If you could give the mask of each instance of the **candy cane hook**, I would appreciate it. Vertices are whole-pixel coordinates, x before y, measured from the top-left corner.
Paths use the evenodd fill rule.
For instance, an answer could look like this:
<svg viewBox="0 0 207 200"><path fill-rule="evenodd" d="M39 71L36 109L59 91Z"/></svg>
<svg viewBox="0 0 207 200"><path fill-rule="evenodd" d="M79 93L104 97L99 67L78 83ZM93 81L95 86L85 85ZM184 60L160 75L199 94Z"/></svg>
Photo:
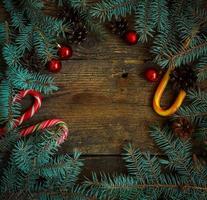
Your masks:
<svg viewBox="0 0 207 200"><path fill-rule="evenodd" d="M179 108L182 104L186 96L186 92L184 90L180 90L178 95L174 102L169 108L165 109L161 108L160 104L161 98L166 87L168 83L170 78L170 74L173 69L174 68L170 67L165 74L162 79L160 83L159 84L154 96L153 101L153 107L156 113L162 116L169 116L175 113Z"/></svg>
<svg viewBox="0 0 207 200"><path fill-rule="evenodd" d="M19 126L25 121L26 121L32 117L40 108L42 103L42 97L40 93L36 91L32 90L26 90L24 91L20 91L19 93L13 100L14 104L16 102L21 102L24 97L28 95L32 96L34 98L34 102L32 106L23 114L18 118L15 121L13 125L13 128L15 128ZM66 124L66 123L59 119L49 119L51 120L46 120L42 122L35 125L33 125L22 130L20 130L20 135L22 136L26 136L35 132L38 131L54 126L58 126L59 127L59 131L61 131L61 135L58 139L57 143L60 144L64 142L67 139L68 135L68 128ZM6 132L5 127L1 128L0 129L0 136L2 135Z"/></svg>

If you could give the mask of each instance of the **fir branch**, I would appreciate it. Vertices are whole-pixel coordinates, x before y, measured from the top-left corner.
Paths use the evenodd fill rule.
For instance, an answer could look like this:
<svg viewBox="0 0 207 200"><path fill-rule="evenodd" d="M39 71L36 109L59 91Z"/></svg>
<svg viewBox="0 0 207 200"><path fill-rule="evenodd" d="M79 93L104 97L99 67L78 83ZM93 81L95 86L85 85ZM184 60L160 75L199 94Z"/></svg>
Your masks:
<svg viewBox="0 0 207 200"><path fill-rule="evenodd" d="M122 16L126 16L126 14L130 14L136 8L138 1L139 0L104 0L104 1L97 3L90 8L90 12L92 17L96 17L98 18L103 22L107 20L111 20L113 16L117 17L121 15Z"/></svg>
<svg viewBox="0 0 207 200"><path fill-rule="evenodd" d="M178 116L180 116L188 118L194 121L200 120L207 115L207 94L204 92L199 91L201 90L192 90L188 92L187 99L191 104L183 106L178 110Z"/></svg>
<svg viewBox="0 0 207 200"><path fill-rule="evenodd" d="M175 32L173 32L172 24L169 24L169 25L166 29L159 32L160 33L156 35L154 39L152 48L151 49L151 53L155 54L155 59L154 57L155 62L159 64L164 56L165 56L167 51L168 51L169 47L174 46L172 45L176 46L175 44L177 41L176 37Z"/></svg>
<svg viewBox="0 0 207 200"><path fill-rule="evenodd" d="M186 16L182 15L177 21L177 25L180 36L185 45L184 45L186 49L190 47L193 47L200 39L200 37L198 35L200 27L200 22L191 16L187 15Z"/></svg>
<svg viewBox="0 0 207 200"><path fill-rule="evenodd" d="M21 31L20 32L18 36L16 37L15 44L17 45L18 49L21 53L23 55L27 49L27 51L30 51L32 47L32 35L33 27L30 23L29 25L25 26L23 30Z"/></svg>
<svg viewBox="0 0 207 200"><path fill-rule="evenodd" d="M77 9L78 10L85 10L86 8L86 0L67 0L68 5L69 5L73 8Z"/></svg>
<svg viewBox="0 0 207 200"><path fill-rule="evenodd" d="M38 91L43 92L46 94L50 93L57 90L58 89L54 84L54 78L50 77L50 76L38 73L33 72L33 73L28 71L27 69L23 69L22 67L17 67L13 68L10 68L7 73L7 74L10 79L10 80L15 87L16 88L20 90L25 89L23 90L29 89L33 89Z"/></svg>
<svg viewBox="0 0 207 200"><path fill-rule="evenodd" d="M180 186L181 185L171 184L143 184L137 184L133 185L111 185L105 188L108 189L111 187L111 189L116 189L123 190L130 189L128 190L135 189L140 189L155 188L153 189L160 188L164 188L176 189L180 189L181 186L183 191L188 190L197 190L203 192L207 192L207 187L201 187L193 185L188 184ZM104 189L104 186L102 182L100 182L94 181L96 182L90 181L92 182L88 181L85 183L91 186L91 187L95 186L96 187L103 187Z"/></svg>
<svg viewBox="0 0 207 200"><path fill-rule="evenodd" d="M44 15L42 11L42 10L44 6L43 1L41 0L22 0L19 6L20 6L21 10L25 13L26 13L26 15L31 22L37 22L42 19L42 18Z"/></svg>
<svg viewBox="0 0 207 200"><path fill-rule="evenodd" d="M0 42L1 46L6 40L7 36L6 34L8 32L4 29L6 29L5 25L6 27L6 23L0 23Z"/></svg>
<svg viewBox="0 0 207 200"><path fill-rule="evenodd" d="M207 79L207 56L203 56L205 57L202 57L196 65L197 71L198 81L202 81L206 79Z"/></svg>
<svg viewBox="0 0 207 200"><path fill-rule="evenodd" d="M164 31L167 27L168 29L169 23L169 18L168 20L169 15L169 11L167 5L167 0L155 0L153 1L151 6L153 7L152 9L152 13L151 13L153 20L154 20L157 27L158 31Z"/></svg>
<svg viewBox="0 0 207 200"><path fill-rule="evenodd" d="M137 181L129 177L123 177L125 176L117 177L110 177L102 176L100 182L97 178L93 177L92 181L88 180L84 183L85 187L89 189L89 194L90 196L94 196L99 199L109 199L113 198L124 199L134 199L134 195L138 195L140 197L145 198L147 197L145 191L153 191L153 190L158 192L160 190L164 193L166 190L166 194L170 191L175 191L170 194L175 193L183 193L183 196L188 195L187 194L192 192L199 193L202 195L206 196L207 187L205 186L199 186L191 184L184 184L178 185L180 184L166 183L151 183L140 184L136 182ZM172 196L164 195L167 199ZM145 195L139 193L145 193ZM136 194L138 193L141 195ZM179 189L182 188L182 190Z"/></svg>
<svg viewBox="0 0 207 200"><path fill-rule="evenodd" d="M191 63L200 57L205 55L206 53L207 55L207 41L205 37L205 40L202 40L190 48L186 48L182 47L173 49L173 46L165 55L159 63L160 65L164 67L171 66L176 66L178 67L183 64L184 65L190 63Z"/></svg>
<svg viewBox="0 0 207 200"><path fill-rule="evenodd" d="M15 29L24 30L25 26L25 25L27 21L24 17L24 13L20 12L13 12L11 15L11 19L12 25Z"/></svg>
<svg viewBox="0 0 207 200"><path fill-rule="evenodd" d="M197 139L201 141L203 141L207 140L207 119L205 118L203 118L201 122L200 121L199 126L198 124L195 131L196 139Z"/></svg>
<svg viewBox="0 0 207 200"><path fill-rule="evenodd" d="M151 2L150 0L145 0L141 2L140 2L137 7L135 13L135 30L136 30L138 34L140 34L139 40L142 42L147 42L148 40L148 36L153 37L154 30L155 26L155 22L151 14L153 12L154 6Z"/></svg>
<svg viewBox="0 0 207 200"><path fill-rule="evenodd" d="M11 148L13 148L16 142L19 138L20 137L19 133L15 130L11 130L13 131L7 131L7 132L3 138L1 138L0 143L0 150L1 154L5 152L11 151Z"/></svg>
<svg viewBox="0 0 207 200"><path fill-rule="evenodd" d="M124 148L125 152L123 155L124 155L124 159L127 164L127 168L128 168L130 174L134 176L136 176L137 179L144 183L145 178L143 177L146 176L145 171L143 164L144 162L141 152L139 150L135 150L131 145L129 145Z"/></svg>
<svg viewBox="0 0 207 200"><path fill-rule="evenodd" d="M24 173L28 173L31 169L33 156L34 156L33 151L33 145L28 144L26 143L22 140L21 140L17 142L14 149L12 153L13 163L14 161L18 169L22 170Z"/></svg>
<svg viewBox="0 0 207 200"><path fill-rule="evenodd" d="M172 168L176 169L178 173L182 173L180 174L187 176L194 184L194 181L191 176L192 174L192 160L190 151L192 147L189 141L182 141L179 139L173 139L172 134L169 129L169 128L166 127L162 129L162 130L157 127L151 127L150 132L151 135L155 142L160 148L168 157L169 161L169 167Z"/></svg>
<svg viewBox="0 0 207 200"><path fill-rule="evenodd" d="M52 41L54 40L53 37L57 37L64 34L64 33L69 26L70 28L70 23L68 22L66 23L65 21L58 19L55 18L50 16L43 16L35 25L34 30L41 32L42 37L44 38L46 35L46 39L48 37Z"/></svg>
<svg viewBox="0 0 207 200"><path fill-rule="evenodd" d="M18 47L10 44L9 46L8 44L3 48L3 52L2 53L4 58L6 62L9 67L18 67L16 66L20 65L20 59L22 55L18 48L16 48Z"/></svg>
<svg viewBox="0 0 207 200"><path fill-rule="evenodd" d="M94 198L92 197L88 197L84 194L82 194L78 191L79 192L75 192L73 191L67 190L63 187L64 188L58 188L56 191L48 190L45 189L37 192L33 192L32 195L33 195L35 199L36 198L46 197L51 199L52 198L54 199L59 197L60 195L61 197L62 198L73 200L94 200Z"/></svg>
<svg viewBox="0 0 207 200"><path fill-rule="evenodd" d="M172 8L173 14L172 14L174 18L175 16L177 20L180 16L182 16L184 12L185 12L187 7L188 7L191 2L192 1L186 0L182 0L176 1L178 0L173 0L172 3Z"/></svg>
<svg viewBox="0 0 207 200"><path fill-rule="evenodd" d="M13 102L13 98L15 94L15 91L11 84L8 80L3 80L0 85L1 90L0 91L0 111L1 109L0 116L0 122L1 124L5 124L6 122L6 128L11 128L14 121L20 115L20 111L21 107L19 103L15 103Z"/></svg>
<svg viewBox="0 0 207 200"><path fill-rule="evenodd" d="M5 10L10 13L12 13L15 9L13 3L13 1L11 0L4 0L1 2L3 2Z"/></svg>
<svg viewBox="0 0 207 200"><path fill-rule="evenodd" d="M34 45L38 55L41 59L43 62L43 64L45 64L53 58L57 57L56 53L57 53L55 49L56 46L53 44L51 42L41 30L38 30L33 33L33 35Z"/></svg>

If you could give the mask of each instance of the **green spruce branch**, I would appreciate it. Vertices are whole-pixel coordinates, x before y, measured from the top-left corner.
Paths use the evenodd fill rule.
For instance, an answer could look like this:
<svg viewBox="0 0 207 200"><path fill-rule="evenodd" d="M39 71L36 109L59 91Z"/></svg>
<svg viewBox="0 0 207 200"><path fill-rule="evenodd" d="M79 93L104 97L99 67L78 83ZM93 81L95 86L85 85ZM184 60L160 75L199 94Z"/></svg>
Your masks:
<svg viewBox="0 0 207 200"><path fill-rule="evenodd" d="M90 12L92 16L98 18L103 22L107 20L111 20L114 15L115 17L122 16L126 16L127 13L131 14L134 9L136 8L138 0L106 0L99 3L97 3L93 6L91 7Z"/></svg>
<svg viewBox="0 0 207 200"><path fill-rule="evenodd" d="M179 199L180 198L187 199L191 197L196 199L196 194L200 194L199 199L205 199L207 190L206 183L207 172L205 166L199 165L194 165L191 149L191 144L187 141L182 141L181 139L173 137L171 130L167 127L161 129L157 127L152 127L150 132L155 142L167 157L166 159L161 159L157 156L153 156L148 153L142 153L137 149L135 149L130 145L125 148L124 157L129 175L114 175L100 174L100 176L94 173L91 180L87 179L84 183L83 188L88 190L88 196L94 196L99 199L111 199L115 198L120 199L126 199L130 200L138 198L145 199L149 197L154 199L158 199L161 197L166 199L174 197Z"/></svg>

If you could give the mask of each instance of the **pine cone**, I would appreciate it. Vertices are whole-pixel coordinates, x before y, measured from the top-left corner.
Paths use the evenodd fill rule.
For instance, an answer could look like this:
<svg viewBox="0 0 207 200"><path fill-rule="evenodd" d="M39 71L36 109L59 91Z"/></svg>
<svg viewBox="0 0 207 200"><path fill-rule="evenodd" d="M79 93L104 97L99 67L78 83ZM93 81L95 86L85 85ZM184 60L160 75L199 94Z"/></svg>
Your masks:
<svg viewBox="0 0 207 200"><path fill-rule="evenodd" d="M23 57L21 61L22 61L23 65L27 67L27 68L32 70L35 71L39 72L39 71L43 70L43 65L39 57L38 57L35 49L31 50L30 52L26 52Z"/></svg>
<svg viewBox="0 0 207 200"><path fill-rule="evenodd" d="M88 30L87 29L83 18L80 13L76 10L72 8L69 8L68 5L65 5L58 16L59 18L63 19L70 24L69 30L71 31L65 33L67 41L70 43L80 44L81 43L86 40L88 34Z"/></svg>
<svg viewBox="0 0 207 200"><path fill-rule="evenodd" d="M172 123L172 127L173 131L176 135L177 136L183 139L187 139L191 137L194 130L194 129L191 123L185 118L179 118Z"/></svg>
<svg viewBox="0 0 207 200"><path fill-rule="evenodd" d="M72 23L72 31L67 33L66 32L66 37L69 43L79 44L86 40L88 33L86 26L81 22L76 22L78 23L73 22L75 23Z"/></svg>
<svg viewBox="0 0 207 200"><path fill-rule="evenodd" d="M112 31L113 33L117 35L122 36L127 32L128 28L128 20L127 22L126 18L120 17L119 19L111 21L109 25L109 27Z"/></svg>
<svg viewBox="0 0 207 200"><path fill-rule="evenodd" d="M180 91L178 90L182 89L186 91L190 89L190 88L194 88L196 84L197 78L196 72L195 72L191 66L187 65L186 66L180 67L175 69L170 75L170 80L173 86L173 90Z"/></svg>

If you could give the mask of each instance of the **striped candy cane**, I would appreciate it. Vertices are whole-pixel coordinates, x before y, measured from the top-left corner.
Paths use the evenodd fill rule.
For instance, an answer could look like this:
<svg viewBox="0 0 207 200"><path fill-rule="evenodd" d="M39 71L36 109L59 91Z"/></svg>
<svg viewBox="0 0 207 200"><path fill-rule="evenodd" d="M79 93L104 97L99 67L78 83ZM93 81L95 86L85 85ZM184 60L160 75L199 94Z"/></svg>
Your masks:
<svg viewBox="0 0 207 200"><path fill-rule="evenodd" d="M21 102L24 97L28 95L30 95L34 98L34 102L33 104L23 115L16 119L14 123L13 128L15 128L19 126L25 121L26 121L32 117L40 109L42 102L42 97L40 93L36 91L32 90L26 90L24 91L20 91L20 93L14 98L13 102ZM61 135L57 142L59 144L63 143L67 138L68 136L68 128L66 124L66 123L59 119L50 119L52 120L47 120L42 122L35 125L33 125L20 131L20 135L22 136L26 136L35 132L38 131L55 126L58 126L62 134ZM3 135L5 132L5 128L1 128L0 131L0 135Z"/></svg>
<svg viewBox="0 0 207 200"><path fill-rule="evenodd" d="M59 144L63 143L67 138L68 136L68 128L66 124L64 123L66 122L64 122L59 119L50 119L52 120L47 120L42 122L35 125L33 125L29 127L22 130L21 130L20 134L23 136L26 136L37 131L41 130L55 126L58 126L60 131L63 133L61 135L57 142Z"/></svg>
<svg viewBox="0 0 207 200"><path fill-rule="evenodd" d="M17 102L21 102L24 97L28 95L30 95L34 98L34 102L32 106L21 116L15 120L15 122L13 126L13 128L17 128L16 127L21 125L24 121L26 121L31 118L32 118L35 113L40 109L42 102L42 97L40 93L36 91L32 90L26 90L24 91L20 91L19 94L17 94L13 101L14 103Z"/></svg>

